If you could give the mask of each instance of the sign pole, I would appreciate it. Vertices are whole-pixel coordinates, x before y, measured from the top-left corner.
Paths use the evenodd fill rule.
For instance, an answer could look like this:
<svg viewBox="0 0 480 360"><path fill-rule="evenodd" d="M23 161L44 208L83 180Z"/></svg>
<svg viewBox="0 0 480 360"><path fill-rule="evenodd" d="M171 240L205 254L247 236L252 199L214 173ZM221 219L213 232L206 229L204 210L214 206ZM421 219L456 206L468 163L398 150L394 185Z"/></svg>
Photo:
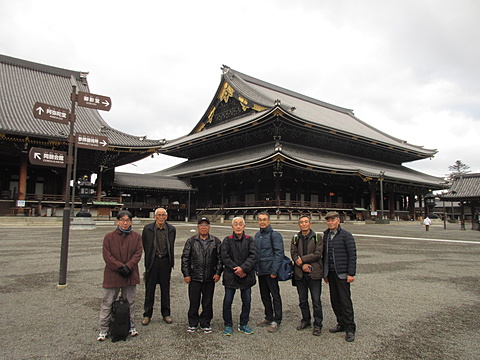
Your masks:
<svg viewBox="0 0 480 360"><path fill-rule="evenodd" d="M67 167L66 178L65 205L63 212L62 237L61 247L60 270L58 287L62 287L66 286L68 251L69 240L70 222L70 215L71 211L70 204L70 187L73 158L72 160L74 127L75 119L76 91L76 84L75 79L71 76L72 89L71 98L71 111L69 116L70 125L70 129L68 141Z"/></svg>

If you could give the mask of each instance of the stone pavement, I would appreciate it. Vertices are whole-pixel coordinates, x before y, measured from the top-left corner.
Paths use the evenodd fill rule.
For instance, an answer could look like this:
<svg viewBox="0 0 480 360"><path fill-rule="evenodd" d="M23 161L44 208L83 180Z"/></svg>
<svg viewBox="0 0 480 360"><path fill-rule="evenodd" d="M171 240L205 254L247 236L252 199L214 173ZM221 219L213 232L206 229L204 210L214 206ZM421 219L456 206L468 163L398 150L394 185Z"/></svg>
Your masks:
<svg viewBox="0 0 480 360"><path fill-rule="evenodd" d="M257 284L253 289L252 307L250 324L255 331L254 335L246 335L237 331L230 337L224 337L221 309L224 286L217 284L214 302L213 334L186 334L188 301L187 292L180 270L180 256L185 240L195 232L195 224L177 223L176 266L172 275L172 326L161 321L157 302L151 325L144 327L140 325L144 296L143 283L138 287L136 309L138 337L117 343L96 341L103 269L101 250L103 236L115 227L112 222L92 230L72 230L70 234L67 286L58 290L61 226L3 226L3 234L0 240L1 248L0 306L3 327L0 354L1 359L271 359L476 359L480 351L480 231L460 230L458 224L432 226L428 233L418 222L393 223L388 225L341 224L356 236L358 252L358 271L352 290L357 326L356 342L346 343L342 334L331 334L326 330L335 324L328 296L328 288L324 283L322 294L324 318L324 331L320 337L311 336L311 328L298 332L295 328L300 318L296 289L288 282L280 283L285 317L277 334L269 334L266 329L254 325L264 317ZM290 239L296 229L296 223L272 224L284 237L288 256ZM222 238L231 233L228 224L212 225L212 234ZM238 319L241 303L237 292L233 311L234 319ZM256 230L255 224L248 223L247 234L253 235ZM325 223L313 225L314 230L325 230ZM142 225L133 228L140 232ZM140 267L143 273L143 258Z"/></svg>

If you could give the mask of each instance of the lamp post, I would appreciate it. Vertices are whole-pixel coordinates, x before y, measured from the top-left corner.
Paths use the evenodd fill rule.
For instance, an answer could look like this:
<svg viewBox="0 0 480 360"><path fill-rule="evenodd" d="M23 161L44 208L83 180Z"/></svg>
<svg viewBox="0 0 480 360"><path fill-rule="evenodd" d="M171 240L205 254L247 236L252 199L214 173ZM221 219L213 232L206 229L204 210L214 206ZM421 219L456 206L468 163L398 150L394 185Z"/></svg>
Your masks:
<svg viewBox="0 0 480 360"><path fill-rule="evenodd" d="M381 214L381 220L385 219L384 218L384 207L383 188L383 183L385 171L380 171L379 182L380 180L380 196Z"/></svg>
<svg viewBox="0 0 480 360"><path fill-rule="evenodd" d="M77 181L77 186L79 190L78 197L82 200L81 210L77 213L76 217L91 217L91 213L88 210L87 203L91 196L94 192L95 185L89 181L88 176L85 176Z"/></svg>
<svg viewBox="0 0 480 360"><path fill-rule="evenodd" d="M433 216L433 211L436 204L435 201L435 197L433 194L429 193L424 196L425 203L426 209L427 210L425 216L427 216L431 215L432 218Z"/></svg>

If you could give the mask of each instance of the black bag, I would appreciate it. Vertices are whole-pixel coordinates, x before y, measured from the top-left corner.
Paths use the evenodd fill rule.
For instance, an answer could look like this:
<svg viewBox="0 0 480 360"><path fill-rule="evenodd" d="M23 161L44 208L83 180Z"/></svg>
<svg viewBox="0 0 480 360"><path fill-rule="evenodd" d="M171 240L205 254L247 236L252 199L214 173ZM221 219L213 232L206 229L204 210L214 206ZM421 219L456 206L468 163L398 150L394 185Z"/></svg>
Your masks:
<svg viewBox="0 0 480 360"><path fill-rule="evenodd" d="M121 340L125 341L129 334L130 326L130 320L129 305L127 300L123 298L123 295L121 294L118 300L114 301L112 305L110 325L110 334L113 342L121 341Z"/></svg>

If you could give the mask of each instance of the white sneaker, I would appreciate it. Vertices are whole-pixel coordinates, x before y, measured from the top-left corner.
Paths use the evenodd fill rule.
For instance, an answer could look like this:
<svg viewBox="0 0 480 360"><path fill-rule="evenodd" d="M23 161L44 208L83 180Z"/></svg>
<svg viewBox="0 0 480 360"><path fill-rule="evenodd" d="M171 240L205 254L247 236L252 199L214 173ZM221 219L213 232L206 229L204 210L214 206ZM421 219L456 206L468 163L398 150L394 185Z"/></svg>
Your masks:
<svg viewBox="0 0 480 360"><path fill-rule="evenodd" d="M135 328L131 328L129 331L130 336L134 337L138 335L139 334Z"/></svg>
<svg viewBox="0 0 480 360"><path fill-rule="evenodd" d="M107 336L107 332L105 332L101 331L98 336L97 339L97 341L105 341Z"/></svg>
<svg viewBox="0 0 480 360"><path fill-rule="evenodd" d="M197 329L197 327L193 327L191 326L187 328L187 332L191 333L195 333L195 332Z"/></svg>
<svg viewBox="0 0 480 360"><path fill-rule="evenodd" d="M209 334L212 333L212 328L210 327L204 327L206 328L202 328L202 329L205 334Z"/></svg>

